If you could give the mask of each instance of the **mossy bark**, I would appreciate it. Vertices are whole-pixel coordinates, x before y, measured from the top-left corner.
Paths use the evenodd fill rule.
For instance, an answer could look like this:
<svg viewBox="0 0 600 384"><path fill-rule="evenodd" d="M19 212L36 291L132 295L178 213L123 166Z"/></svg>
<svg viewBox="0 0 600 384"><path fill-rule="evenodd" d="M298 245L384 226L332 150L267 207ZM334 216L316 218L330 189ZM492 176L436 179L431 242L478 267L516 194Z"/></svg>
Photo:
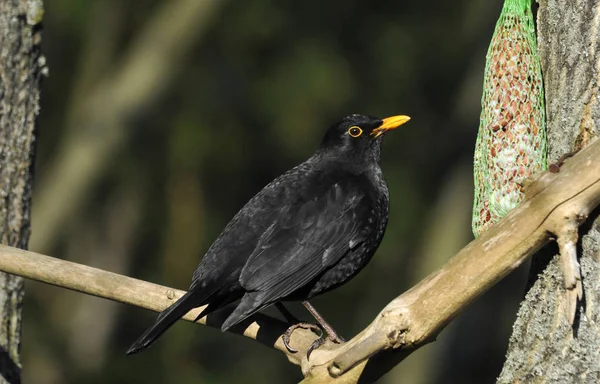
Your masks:
<svg viewBox="0 0 600 384"><path fill-rule="evenodd" d="M39 25L43 12L40 0L0 0L0 239L1 243L25 249L29 238L30 230L30 209L32 178L32 167L34 158L35 124L39 109L39 90L40 78L45 70L43 57L39 50L41 31ZM0 272L0 383L20 383L21 379L20 349L21 333L21 311L23 299L23 278Z"/></svg>
<svg viewBox="0 0 600 384"><path fill-rule="evenodd" d="M565 308L565 292L558 256L554 256L529 289L519 311L513 330L506 361L498 383L600 383L600 273L600 227L599 210L595 210L579 231L580 240L578 249L582 272L584 296L578 307L573 328L568 323ZM538 13L538 40L546 93L549 163L556 162L563 154L578 150L596 138L600 132L600 104L598 91L600 71L600 2L581 0L572 1L549 0L541 1Z"/></svg>

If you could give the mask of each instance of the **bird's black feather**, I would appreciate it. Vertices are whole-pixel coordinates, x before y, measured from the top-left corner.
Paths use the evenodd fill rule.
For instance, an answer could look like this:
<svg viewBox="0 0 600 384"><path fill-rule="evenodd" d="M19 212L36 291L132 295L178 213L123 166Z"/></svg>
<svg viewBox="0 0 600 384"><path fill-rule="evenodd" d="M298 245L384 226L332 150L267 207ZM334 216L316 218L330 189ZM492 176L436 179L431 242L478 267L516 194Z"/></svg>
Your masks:
<svg viewBox="0 0 600 384"><path fill-rule="evenodd" d="M173 324L188 312L195 307L198 300L193 296L197 296L197 292L189 291L177 301L159 315L155 323L141 335L136 342L128 349L127 354L133 354L147 348Z"/></svg>
<svg viewBox="0 0 600 384"><path fill-rule="evenodd" d="M159 316L156 323L133 344L128 353L137 352L147 347L179 318L192 308L208 304L202 316L241 298L240 303L221 327L225 330L264 308L279 301L290 300L305 300L345 283L367 264L381 241L387 224L388 208L388 191L379 166L381 137L370 136L370 132L382 124L382 120L368 116L351 115L331 127L327 132L318 150L306 161L275 179L250 200L234 217L208 250L194 273L189 292ZM357 125L365 132L359 137L349 136L348 129Z"/></svg>
<svg viewBox="0 0 600 384"><path fill-rule="evenodd" d="M321 193L312 195L312 199L305 201L291 201L284 209L288 212L271 226L250 256L240 275L241 286L251 295L251 300L243 300L223 325L222 329L225 330L264 307L285 298L293 292L305 286L312 280L335 264L355 246L361 243L367 235L366 230L370 203L362 188L361 176L347 177L340 180L326 178L331 185L321 188Z"/></svg>

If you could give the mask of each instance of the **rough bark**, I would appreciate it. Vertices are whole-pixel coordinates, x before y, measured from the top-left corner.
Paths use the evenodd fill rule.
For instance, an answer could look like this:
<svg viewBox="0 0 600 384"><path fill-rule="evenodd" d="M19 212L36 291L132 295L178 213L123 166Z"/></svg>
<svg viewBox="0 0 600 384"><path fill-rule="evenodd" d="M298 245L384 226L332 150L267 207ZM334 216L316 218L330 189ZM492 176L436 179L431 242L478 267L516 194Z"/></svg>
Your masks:
<svg viewBox="0 0 600 384"><path fill-rule="evenodd" d="M545 270L539 276L526 295L515 322L505 364L497 382L504 383L524 382L565 383L600 383L600 329L598 325L600 318L600 212L596 209L579 231L580 240L578 250L580 258L584 296L577 309L574 325L570 326L565 315L565 293L558 255L553 257ZM538 38L545 83L548 125L549 162L555 161L567 152L579 150L597 137L600 132L600 108L598 91L600 68L600 1L572 1L549 0L540 2L538 17Z"/></svg>
<svg viewBox="0 0 600 384"><path fill-rule="evenodd" d="M38 50L41 37L39 25L42 15L41 1L0 0L0 196L0 243L22 248L26 248L30 232L30 210L32 169L34 150L35 122L39 109L39 84L41 75L45 71L43 58ZM0 382L20 383L20 375L21 310L23 298L23 278L0 272Z"/></svg>

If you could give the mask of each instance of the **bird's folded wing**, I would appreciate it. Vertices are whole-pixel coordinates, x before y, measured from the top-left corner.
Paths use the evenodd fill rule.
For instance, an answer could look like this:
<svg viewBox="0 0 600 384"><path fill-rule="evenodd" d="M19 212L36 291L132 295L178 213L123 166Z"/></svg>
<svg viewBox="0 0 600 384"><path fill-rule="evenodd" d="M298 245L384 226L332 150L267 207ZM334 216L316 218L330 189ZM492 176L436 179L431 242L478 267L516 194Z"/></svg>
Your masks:
<svg viewBox="0 0 600 384"><path fill-rule="evenodd" d="M359 245L366 238L365 225L371 212L371 205L364 193L354 186L336 183L319 195L307 201L293 202L284 210L285 214L265 231L241 273L240 280L243 287L249 291L260 291L263 302L282 298L304 286L337 262L349 251Z"/></svg>

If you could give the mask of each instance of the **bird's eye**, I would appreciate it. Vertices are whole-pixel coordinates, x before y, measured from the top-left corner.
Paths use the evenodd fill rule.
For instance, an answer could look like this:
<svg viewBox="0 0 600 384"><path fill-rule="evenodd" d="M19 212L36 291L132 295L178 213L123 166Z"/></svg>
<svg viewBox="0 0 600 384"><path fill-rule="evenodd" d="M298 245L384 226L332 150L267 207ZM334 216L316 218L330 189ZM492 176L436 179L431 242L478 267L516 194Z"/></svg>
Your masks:
<svg viewBox="0 0 600 384"><path fill-rule="evenodd" d="M361 128L357 126L353 126L349 128L348 133L351 136L355 138L360 136L362 133L363 132Z"/></svg>

